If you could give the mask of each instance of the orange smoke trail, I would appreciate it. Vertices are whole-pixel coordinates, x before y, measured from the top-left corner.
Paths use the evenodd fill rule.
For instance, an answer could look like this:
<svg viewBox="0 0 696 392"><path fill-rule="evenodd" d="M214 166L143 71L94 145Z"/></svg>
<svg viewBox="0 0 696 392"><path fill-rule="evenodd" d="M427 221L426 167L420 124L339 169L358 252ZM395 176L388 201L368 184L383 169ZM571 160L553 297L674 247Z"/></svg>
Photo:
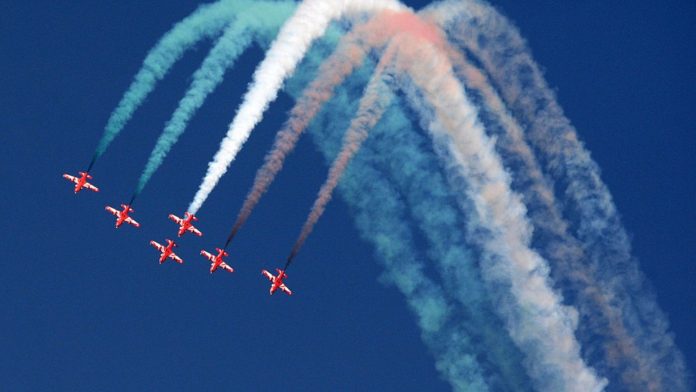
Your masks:
<svg viewBox="0 0 696 392"><path fill-rule="evenodd" d="M332 97L334 89L363 62L366 52L354 39L344 39L335 53L321 65L318 76L305 90L302 96L291 111L290 117L282 129L277 133L272 150L265 156L263 166L257 171L253 185L246 198L225 245L226 248L241 227L246 221L259 201L283 166L285 159L289 153L293 151L299 138L326 101Z"/></svg>
<svg viewBox="0 0 696 392"><path fill-rule="evenodd" d="M352 158L359 149L363 141L367 138L369 130L373 128L379 120L391 101L391 94L385 93L387 88L383 78L390 76L384 70L394 55L394 47L390 45L385 52L360 101L358 113L352 121L344 137L342 148L332 164L327 178L320 190L297 240L286 262L285 269L288 267L301 248L328 204L332 197L333 191Z"/></svg>

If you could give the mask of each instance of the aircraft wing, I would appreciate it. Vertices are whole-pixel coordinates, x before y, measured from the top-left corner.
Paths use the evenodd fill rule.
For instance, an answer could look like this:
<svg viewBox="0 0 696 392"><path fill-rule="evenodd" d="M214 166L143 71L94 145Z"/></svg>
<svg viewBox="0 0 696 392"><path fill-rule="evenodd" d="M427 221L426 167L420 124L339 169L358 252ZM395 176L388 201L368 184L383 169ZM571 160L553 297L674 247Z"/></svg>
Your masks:
<svg viewBox="0 0 696 392"><path fill-rule="evenodd" d="M64 178L74 183L77 183L78 181L79 180L75 177L67 174L63 174L63 178Z"/></svg>
<svg viewBox="0 0 696 392"><path fill-rule="evenodd" d="M155 241L150 241L150 244L155 248L161 252L162 252L166 249L165 248L164 246L160 244Z"/></svg>
<svg viewBox="0 0 696 392"><path fill-rule="evenodd" d="M107 211L111 213L112 215L117 216L121 213L120 212L112 207L108 206L104 209Z"/></svg>
<svg viewBox="0 0 696 392"><path fill-rule="evenodd" d="M202 232L194 227L195 226L188 226L190 227L186 230L200 237L201 235L202 237Z"/></svg>
<svg viewBox="0 0 696 392"><path fill-rule="evenodd" d="M230 266L223 262L222 262L219 267L224 269L228 271L229 272L234 272L234 269Z"/></svg>
<svg viewBox="0 0 696 392"><path fill-rule="evenodd" d="M169 219L180 225L183 220L175 215L173 214L169 214Z"/></svg>
<svg viewBox="0 0 696 392"><path fill-rule="evenodd" d="M174 253L170 253L170 255L168 257L180 264L183 264L183 260L178 256Z"/></svg>
<svg viewBox="0 0 696 392"><path fill-rule="evenodd" d="M137 228L140 227L140 224L136 221L130 217L127 217L125 220L125 222L130 224Z"/></svg>
<svg viewBox="0 0 696 392"><path fill-rule="evenodd" d="M99 192L99 188L91 184L86 182L83 186L83 188L85 188L91 190L95 192Z"/></svg>
<svg viewBox="0 0 696 392"><path fill-rule="evenodd" d="M208 260L213 261L214 261L215 256L210 253L206 251L202 250L200 254L208 259Z"/></svg>
<svg viewBox="0 0 696 392"><path fill-rule="evenodd" d="M271 282L273 282L275 281L275 277L272 274L265 270L261 270L262 274L268 278Z"/></svg>
<svg viewBox="0 0 696 392"><path fill-rule="evenodd" d="M287 294L290 295L292 295L292 291L284 284L282 284L278 287Z"/></svg>

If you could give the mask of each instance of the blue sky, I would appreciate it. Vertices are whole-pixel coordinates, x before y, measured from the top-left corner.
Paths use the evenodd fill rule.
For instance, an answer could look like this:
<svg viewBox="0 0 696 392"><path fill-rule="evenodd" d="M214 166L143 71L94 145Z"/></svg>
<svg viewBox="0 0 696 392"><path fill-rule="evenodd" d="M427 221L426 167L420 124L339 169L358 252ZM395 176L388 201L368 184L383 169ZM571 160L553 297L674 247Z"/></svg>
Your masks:
<svg viewBox="0 0 696 392"><path fill-rule="evenodd" d="M448 390L447 384L440 380L401 294L377 281L381 271L370 246L359 239L345 204L337 197L331 204L291 270L288 285L297 293L293 297L267 296L268 285L258 270L278 266L287 254L327 169L310 140L305 138L232 246L230 260L237 272L210 276L198 250L218 246L225 238L262 157L293 102L284 96L277 101L200 213L203 238L185 237L177 250L186 263L157 265L157 254L146 242L174 236L176 227L165 218L169 212L183 214L263 52L249 50L194 119L188 131L135 204L135 217L144 225L139 231L127 226L117 231L103 205L117 205L128 200L153 144L208 49L205 45L182 59L92 171L102 193L74 195L60 174L85 168L107 118L140 65L145 53L171 25L191 12L198 2L126 2L97 6L90 2L75 1L60 5L53 2L11 3L0 16L0 92L0 173L2 177L5 232L0 251L6 257L0 280L0 303L5 316L0 328L0 381L13 390L236 389L337 390ZM696 166L694 49L696 6L693 2L633 2L632 8L600 2L500 2L495 4L518 25L573 123L601 169L633 241L635 253L654 288L692 370L696 361L696 341L693 337L696 269L692 261L696 250ZM406 2L417 8L426 2Z"/></svg>

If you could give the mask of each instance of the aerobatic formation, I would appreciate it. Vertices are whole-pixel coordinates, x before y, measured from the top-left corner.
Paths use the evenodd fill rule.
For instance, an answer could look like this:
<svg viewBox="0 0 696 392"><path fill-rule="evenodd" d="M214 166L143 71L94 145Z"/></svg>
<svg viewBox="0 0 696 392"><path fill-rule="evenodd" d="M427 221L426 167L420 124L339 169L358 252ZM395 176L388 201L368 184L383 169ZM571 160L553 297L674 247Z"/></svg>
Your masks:
<svg viewBox="0 0 696 392"><path fill-rule="evenodd" d="M516 27L490 5L480 0L443 0L416 12L395 0L306 0L301 2L261 0L223 0L202 6L177 24L149 51L139 72L110 117L88 168L77 177L65 174L77 194L81 189L100 190L89 181L95 164L156 85L187 50L207 39L215 42L156 143L128 204L105 209L116 217L116 228L125 222L137 228L132 206L202 104L248 47L256 45L267 51L183 218L170 213L169 218L179 226L177 234L203 235L195 225L197 214L282 88L296 101L265 158L224 242L215 252L199 251L210 263L210 274L220 269L235 271L226 261L229 246L275 178L305 129L330 164L328 173L285 263L275 275L262 268L262 273L271 283L269 292L293 293L286 285L287 272L337 189L351 208L360 236L373 245L384 270L384 278L404 295L442 378L458 391L686 391L690 387L684 361L668 329L668 323L631 252L630 243L599 170L560 107ZM169 259L184 263L173 251L176 242L168 239L166 245L149 241L160 254L160 264ZM414 247L414 237L422 236L424 249ZM435 266L426 274L425 263Z"/></svg>

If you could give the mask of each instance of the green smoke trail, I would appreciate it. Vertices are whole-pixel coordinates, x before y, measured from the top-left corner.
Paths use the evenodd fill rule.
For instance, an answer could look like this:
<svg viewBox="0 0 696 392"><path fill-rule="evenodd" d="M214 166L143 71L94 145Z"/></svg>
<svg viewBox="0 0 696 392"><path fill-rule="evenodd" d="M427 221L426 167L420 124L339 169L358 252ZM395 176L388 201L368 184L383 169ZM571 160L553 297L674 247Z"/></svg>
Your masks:
<svg viewBox="0 0 696 392"><path fill-rule="evenodd" d="M236 3L232 0L223 0L216 3L199 7L196 11L178 23L168 32L161 39L149 52L136 76L107 122L102 136L99 141L88 170L89 171L97 160L104 152L130 119L135 111L144 101L159 80L163 78L173 65L189 49L202 39L218 34L230 20L235 10L231 5Z"/></svg>
<svg viewBox="0 0 696 392"><path fill-rule="evenodd" d="M189 120L198 108L202 105L206 98L223 79L225 71L234 64L236 60L250 44L251 38L247 31L247 25L239 20L235 20L230 24L200 68L194 74L194 79L189 89L181 100L178 107L166 125L163 132L159 137L148 159L146 166L139 179L136 190L136 194L141 193L146 184L157 169L185 129Z"/></svg>
<svg viewBox="0 0 696 392"><path fill-rule="evenodd" d="M135 193L140 194L155 171L160 167L166 156L185 130L190 120L206 99L222 81L226 70L232 67L237 59L246 49L254 38L263 40L274 35L282 24L289 16L295 8L294 3L287 2L243 2L248 4L240 9L240 2L234 7L240 10L236 15L236 19L232 21L203 62L200 68L194 73L191 85L166 125L150 155L138 182Z"/></svg>

